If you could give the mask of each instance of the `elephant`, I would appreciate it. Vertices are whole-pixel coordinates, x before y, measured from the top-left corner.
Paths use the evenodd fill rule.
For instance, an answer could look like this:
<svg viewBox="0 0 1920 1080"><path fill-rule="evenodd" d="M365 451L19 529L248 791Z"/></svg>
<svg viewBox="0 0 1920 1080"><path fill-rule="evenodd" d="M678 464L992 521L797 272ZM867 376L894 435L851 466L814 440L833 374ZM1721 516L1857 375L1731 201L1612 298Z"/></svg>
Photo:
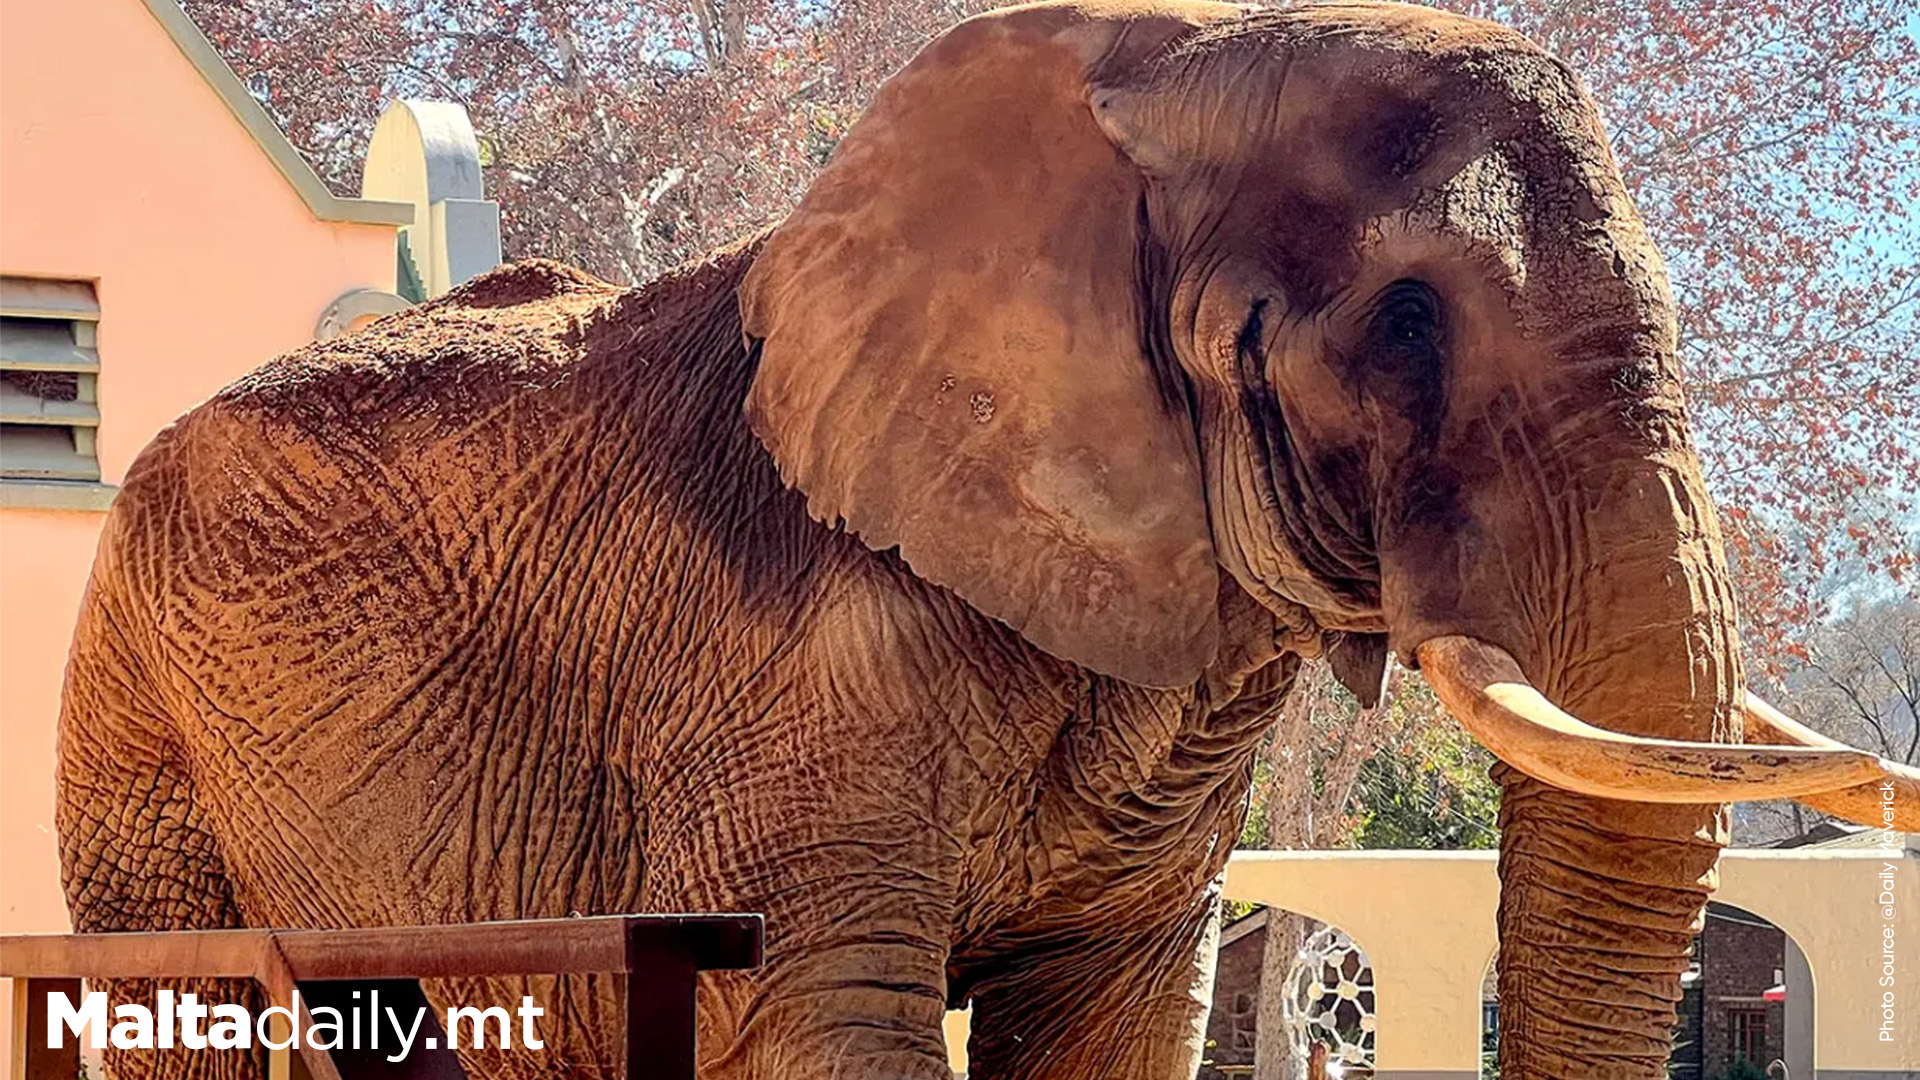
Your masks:
<svg viewBox="0 0 1920 1080"><path fill-rule="evenodd" d="M757 911L767 918L763 968L702 976L701 1076L947 1079L942 1015L970 1003L972 1075L997 1080L1191 1078L1201 1055L1225 862L1245 816L1254 754L1301 663L1320 656L1364 702L1376 699L1390 657L1418 670L1499 760L1501 1069L1508 1080L1660 1078L1691 937L1712 887L1733 800L1792 797L1879 825L1884 784L1912 829L1914 775L1813 734L1746 694L1727 560L1688 424L1667 273L1624 187L1592 102L1570 69L1506 28L1408 5L1338 2L1266 10L1197 0L1054 0L977 15L944 32L881 88L792 213L771 228L632 289L535 259L498 269L437 300L271 361L186 414L139 455L106 522L68 666L59 739L57 822L69 908L79 932L426 924L623 912ZM541 998L545 1052L462 1051L472 1076L606 1076L619 1067L617 988L604 978L427 984L432 1001ZM257 1061L116 1061L123 1074L249 1076Z"/></svg>

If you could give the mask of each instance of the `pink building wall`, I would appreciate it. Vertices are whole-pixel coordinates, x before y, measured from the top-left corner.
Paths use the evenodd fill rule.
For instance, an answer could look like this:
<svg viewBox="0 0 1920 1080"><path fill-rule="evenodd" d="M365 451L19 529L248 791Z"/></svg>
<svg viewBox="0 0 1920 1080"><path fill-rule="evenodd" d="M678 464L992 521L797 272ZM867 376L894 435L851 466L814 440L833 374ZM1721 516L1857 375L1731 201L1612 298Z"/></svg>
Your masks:
<svg viewBox="0 0 1920 1080"><path fill-rule="evenodd" d="M99 302L99 459L105 484L115 484L150 437L185 410L266 359L310 340L323 308L350 288L394 289L396 226L377 222L393 208L326 196L312 183L303 190L275 162L266 139L243 123L187 51L169 30L143 0L0 0L0 273L92 282ZM0 516L0 933L66 930L52 820L53 745L64 659L104 513L32 507L36 493L13 482Z"/></svg>

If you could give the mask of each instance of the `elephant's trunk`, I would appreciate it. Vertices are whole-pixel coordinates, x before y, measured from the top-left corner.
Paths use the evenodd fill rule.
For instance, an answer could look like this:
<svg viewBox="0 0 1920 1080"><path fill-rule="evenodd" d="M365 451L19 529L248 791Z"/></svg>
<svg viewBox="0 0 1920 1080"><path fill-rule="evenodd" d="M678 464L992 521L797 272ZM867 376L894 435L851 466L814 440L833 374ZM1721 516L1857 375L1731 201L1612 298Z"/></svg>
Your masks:
<svg viewBox="0 0 1920 1080"><path fill-rule="evenodd" d="M1412 583L1388 596L1394 624L1448 707L1502 760L1500 962L1502 1076L1510 1080L1655 1080L1663 1077L1691 938L1715 879L1714 864L1727 839L1726 799L1809 798L1846 814L1881 782L1920 788L1920 777L1807 731L1745 695L1724 549L1681 415L1648 396L1572 421L1553 454L1524 456L1531 464L1562 462L1556 469L1502 468L1444 534L1405 529L1386 562L1391 581ZM1622 416L1637 418L1639 439L1606 454L1608 427ZM1770 745L1737 746L1746 715ZM1428 472L1414 490L1444 489Z"/></svg>
<svg viewBox="0 0 1920 1080"><path fill-rule="evenodd" d="M1539 782L1510 774L1503 776L1499 986L1502 1076L1525 1080L1653 1080L1664 1076L1680 987L1695 923L1712 886L1713 866L1724 835L1721 816L1711 806L1676 816L1671 809L1612 803L1545 789Z"/></svg>
<svg viewBox="0 0 1920 1080"><path fill-rule="evenodd" d="M1502 764L1500 936L1501 1066L1506 1080L1655 1080L1664 1076L1690 943L1715 878L1715 861L1728 836L1723 806L1624 802L1560 790ZM1536 616L1528 675L1548 699L1587 722L1612 731L1690 741L1737 741L1736 707L1742 682L1730 587L1716 527L1692 453L1675 452L1604 469L1587 506L1601 508L1586 542L1571 545L1566 614Z"/></svg>
<svg viewBox="0 0 1920 1080"><path fill-rule="evenodd" d="M1766 753L1642 742L1561 737L1585 729L1693 743L1738 743L1742 677L1730 584L1716 522L1675 396L1663 411L1631 401L1571 420L1531 452L1517 446L1487 484L1460 498L1470 509L1424 532L1411 512L1386 553L1389 619L1451 709L1503 760L1499 986L1502 1076L1508 1080L1658 1080L1663 1077L1692 936L1711 890L1728 823L1720 799L1759 797L1768 783L1806 784L1806 765L1824 781L1856 783L1860 758L1813 761ZM1538 738L1500 726L1531 710L1544 715ZM1446 490L1428 474L1408 486L1414 491ZM1638 420L1637 438L1620 438L1621 416ZM1490 427L1482 445L1506 448ZM1663 752L1675 766L1662 776Z"/></svg>
<svg viewBox="0 0 1920 1080"><path fill-rule="evenodd" d="M1726 800L1811 795L1839 808L1860 806L1862 781L1890 774L1877 759L1773 725L1797 749L1701 746L1740 742L1745 697L1726 559L1686 422L1673 302L1662 262L1635 214L1593 113L1560 68L1533 66L1498 152L1448 179L1439 216L1470 223L1474 235L1522 237L1499 302L1475 301L1473 289L1449 289L1434 377L1413 407L1376 409L1382 443L1371 523L1379 557L1381 609L1395 650L1420 664L1446 704L1503 762L1500 930L1501 1063L1504 1080L1658 1080L1664 1076L1689 948L1728 832Z"/></svg>

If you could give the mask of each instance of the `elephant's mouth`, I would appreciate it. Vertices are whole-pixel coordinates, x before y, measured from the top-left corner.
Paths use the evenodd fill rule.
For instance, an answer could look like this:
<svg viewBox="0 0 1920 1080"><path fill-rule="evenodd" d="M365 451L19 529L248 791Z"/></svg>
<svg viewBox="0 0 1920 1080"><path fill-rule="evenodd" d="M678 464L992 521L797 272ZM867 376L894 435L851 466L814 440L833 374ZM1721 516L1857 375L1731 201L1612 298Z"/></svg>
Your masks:
<svg viewBox="0 0 1920 1080"><path fill-rule="evenodd" d="M1749 736L1774 740L1767 744L1691 742L1628 735L1595 727L1559 709L1530 684L1511 655L1501 648L1467 636L1439 636L1426 641L1413 650L1423 673L1446 706L1489 751L1517 770L1554 787L1584 795L1631 802L1696 804L1791 798L1856 823L1920 831L1920 771L1832 741L1800 725L1749 692L1742 701ZM1887 804L1899 808L1890 822L1885 816Z"/></svg>

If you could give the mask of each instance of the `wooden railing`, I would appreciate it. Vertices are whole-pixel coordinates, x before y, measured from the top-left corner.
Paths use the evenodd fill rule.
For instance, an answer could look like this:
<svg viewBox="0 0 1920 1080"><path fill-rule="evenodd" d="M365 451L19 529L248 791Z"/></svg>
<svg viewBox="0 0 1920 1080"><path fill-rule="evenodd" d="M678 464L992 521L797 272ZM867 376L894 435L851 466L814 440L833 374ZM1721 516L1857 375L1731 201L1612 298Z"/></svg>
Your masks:
<svg viewBox="0 0 1920 1080"><path fill-rule="evenodd" d="M310 1008L345 1008L355 991L376 991L397 1014L424 1017L411 1054L391 1064L382 1052L325 1051L302 1044L298 1051L268 1050L269 1080L450 1079L465 1076L442 1033L428 1050L423 1036L438 1028L417 979L604 973L624 974L626 1075L629 1080L691 1080L695 1075L695 982L699 971L756 968L762 956L762 921L759 915L642 915L407 927L330 930L238 930L0 937L0 977L13 979L13 1033L6 1080L71 1080L78 1075L80 1038L68 1033L60 1050L47 1046L48 992L65 992L75 1007L80 1006L80 980L211 978L251 979L260 984L271 1005L293 1009L301 1032L311 1031ZM285 1021L275 1014L281 1028L271 1041L286 1042ZM505 1006L511 1014L514 1002L459 1003Z"/></svg>

